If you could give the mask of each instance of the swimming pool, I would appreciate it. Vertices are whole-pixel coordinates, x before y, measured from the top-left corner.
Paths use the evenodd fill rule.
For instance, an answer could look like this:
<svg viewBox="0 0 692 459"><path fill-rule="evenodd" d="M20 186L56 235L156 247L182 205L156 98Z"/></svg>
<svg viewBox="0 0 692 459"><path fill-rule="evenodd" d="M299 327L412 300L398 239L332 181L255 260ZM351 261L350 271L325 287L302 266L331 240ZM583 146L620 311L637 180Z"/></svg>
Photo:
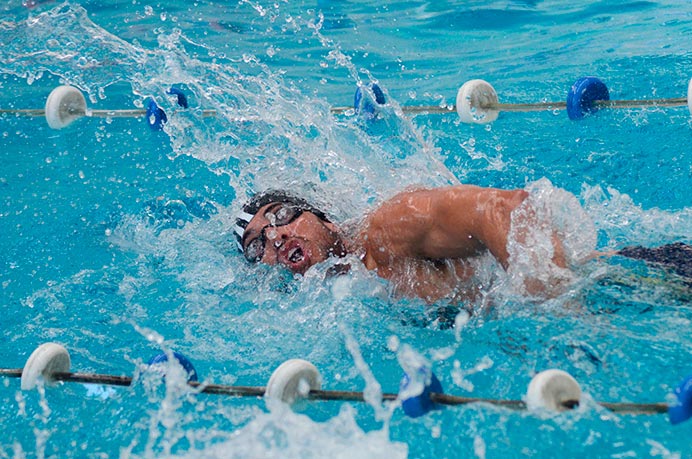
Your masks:
<svg viewBox="0 0 692 459"><path fill-rule="evenodd" d="M423 302L389 297L387 284L358 268L337 283L323 281L327 266L320 266L301 279L246 263L235 250L229 224L249 193L271 187L290 187L333 209L335 218L346 221L408 184L432 186L460 182L499 187L559 187L576 195L594 225L600 249L692 241L690 115L686 108L605 110L574 123L561 110L503 114L491 125L463 125L455 114L403 116L398 106L453 105L459 85L477 77L492 82L502 102L564 101L570 85L582 75L596 75L608 84L612 100L685 97L690 76L692 15L688 1L571 4L557 1L459 2L206 2L41 2L28 8L16 0L2 6L0 66L1 109L42 108L50 91L62 83L79 87L92 109L140 109L152 96L168 112L164 131L151 131L143 118L83 118L61 130L51 130L43 119L1 114L3 167L0 176L0 248L5 368L20 368L39 343L59 342L70 351L74 371L138 376L143 363L163 350L181 351L193 361L202 380L218 384L264 386L274 369L290 357L308 359L322 371L324 388L367 392L371 403L308 402L296 412L257 399L195 394L167 382L142 377L130 388L75 384L22 393L17 380L5 378L0 393L0 421L4 428L0 457L554 457L692 457L690 423L671 426L665 415L641 416L612 414L593 401L662 402L692 367L690 285L669 272L627 260L595 261L579 269L570 293L546 302L531 301L502 288L493 288L477 314L453 330L438 326ZM586 397L579 409L551 417L479 404L447 408L413 419L377 400L378 390L396 393L406 360L427 359L449 394L521 400L534 373L553 366L569 372L580 382ZM350 106L358 83L380 84L391 104L373 124L351 113L333 115L329 107ZM167 92L173 84L188 93L191 109L181 110Z"/></svg>

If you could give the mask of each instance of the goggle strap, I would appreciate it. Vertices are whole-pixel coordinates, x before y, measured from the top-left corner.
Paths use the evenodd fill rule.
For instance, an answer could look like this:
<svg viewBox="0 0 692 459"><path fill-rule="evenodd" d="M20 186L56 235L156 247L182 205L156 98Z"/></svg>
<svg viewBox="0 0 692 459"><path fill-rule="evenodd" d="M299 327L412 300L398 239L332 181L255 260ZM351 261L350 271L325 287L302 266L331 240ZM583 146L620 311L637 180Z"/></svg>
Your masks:
<svg viewBox="0 0 692 459"><path fill-rule="evenodd" d="M241 241L242 241L245 229L245 228L242 227L238 225L234 225L234 231L238 238L237 242L242 251Z"/></svg>
<svg viewBox="0 0 692 459"><path fill-rule="evenodd" d="M236 218L245 222L246 224L250 222L254 216L255 215L242 211L237 214Z"/></svg>

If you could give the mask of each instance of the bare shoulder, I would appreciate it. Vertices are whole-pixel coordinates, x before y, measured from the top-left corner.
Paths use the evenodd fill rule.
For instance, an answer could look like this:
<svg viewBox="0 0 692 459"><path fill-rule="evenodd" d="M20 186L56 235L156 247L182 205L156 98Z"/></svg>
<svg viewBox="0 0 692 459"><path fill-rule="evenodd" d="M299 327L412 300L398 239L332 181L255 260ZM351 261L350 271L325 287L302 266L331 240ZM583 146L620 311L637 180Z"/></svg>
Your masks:
<svg viewBox="0 0 692 459"><path fill-rule="evenodd" d="M374 219L399 215L403 216L412 212L425 213L432 213L439 217L439 212L444 212L451 207L469 210L475 209L488 211L507 210L512 210L522 203L528 195L526 191L519 189L510 190L481 187L473 185L458 185L431 189L419 188L406 190L397 194L385 202L371 213L367 218Z"/></svg>
<svg viewBox="0 0 692 459"><path fill-rule="evenodd" d="M432 190L417 188L403 191L386 200L376 207L365 216L359 237L359 242L367 254L366 265L388 265L392 262L392 258L403 256L414 256L412 247L421 237L421 230L429 224L432 202L430 194Z"/></svg>
<svg viewBox="0 0 692 459"><path fill-rule="evenodd" d="M366 216L360 241L371 263L381 266L391 264L393 257L402 257L435 259L467 257L475 255L485 248L495 249L496 244L501 244L509 225L509 214L527 197L523 190L505 190L467 185L458 185L432 189L410 189L397 194L383 203Z"/></svg>

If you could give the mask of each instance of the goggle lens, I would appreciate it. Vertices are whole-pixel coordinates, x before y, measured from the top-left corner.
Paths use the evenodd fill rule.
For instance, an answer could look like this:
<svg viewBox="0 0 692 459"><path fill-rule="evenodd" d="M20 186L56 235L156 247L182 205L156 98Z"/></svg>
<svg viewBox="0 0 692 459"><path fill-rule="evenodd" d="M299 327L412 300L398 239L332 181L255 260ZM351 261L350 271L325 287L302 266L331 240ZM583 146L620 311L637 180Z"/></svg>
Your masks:
<svg viewBox="0 0 692 459"><path fill-rule="evenodd" d="M258 262L263 258L265 250L266 238L265 232L268 227L276 227L288 225L300 216L305 211L301 208L287 204L283 204L271 210L271 212L266 212L264 215L270 223L262 228L259 235L247 244L243 251L245 257L249 262L254 263Z"/></svg>

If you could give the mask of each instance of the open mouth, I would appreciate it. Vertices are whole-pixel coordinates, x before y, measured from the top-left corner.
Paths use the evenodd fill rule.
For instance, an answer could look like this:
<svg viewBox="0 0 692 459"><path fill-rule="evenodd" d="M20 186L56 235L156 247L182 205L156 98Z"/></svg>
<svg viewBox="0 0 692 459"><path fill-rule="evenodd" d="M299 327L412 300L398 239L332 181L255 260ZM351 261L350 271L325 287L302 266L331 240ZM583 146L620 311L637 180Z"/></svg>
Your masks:
<svg viewBox="0 0 692 459"><path fill-rule="evenodd" d="M280 251L279 257L283 264L294 272L298 273L302 273L310 267L310 258L300 241L293 239L285 244Z"/></svg>
<svg viewBox="0 0 692 459"><path fill-rule="evenodd" d="M303 261L304 257L304 253L301 247L295 247L290 250L289 251L287 256L288 260L292 263L299 263Z"/></svg>

